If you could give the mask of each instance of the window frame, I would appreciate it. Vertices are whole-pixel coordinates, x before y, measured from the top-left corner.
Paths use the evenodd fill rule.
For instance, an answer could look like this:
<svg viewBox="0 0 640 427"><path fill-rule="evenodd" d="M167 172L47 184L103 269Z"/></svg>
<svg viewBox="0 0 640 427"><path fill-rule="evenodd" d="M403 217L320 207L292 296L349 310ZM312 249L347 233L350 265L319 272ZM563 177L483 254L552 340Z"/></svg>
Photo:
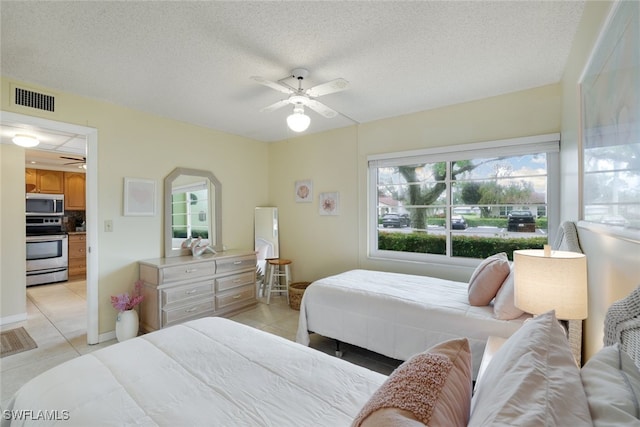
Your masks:
<svg viewBox="0 0 640 427"><path fill-rule="evenodd" d="M552 243L560 223L560 133L548 134L447 146L432 148L372 155L367 156L367 258L374 260L391 260L415 262L434 262L440 264L473 266L478 264L479 259L422 253L416 253L381 250L377 248L378 236L378 168L382 167L421 163L447 162L448 176L451 162L459 160L481 158L493 156L514 156L545 152L547 156L547 199L548 241ZM452 205L450 183L447 178L446 211L445 224L450 223ZM447 254L451 254L451 230L447 230Z"/></svg>

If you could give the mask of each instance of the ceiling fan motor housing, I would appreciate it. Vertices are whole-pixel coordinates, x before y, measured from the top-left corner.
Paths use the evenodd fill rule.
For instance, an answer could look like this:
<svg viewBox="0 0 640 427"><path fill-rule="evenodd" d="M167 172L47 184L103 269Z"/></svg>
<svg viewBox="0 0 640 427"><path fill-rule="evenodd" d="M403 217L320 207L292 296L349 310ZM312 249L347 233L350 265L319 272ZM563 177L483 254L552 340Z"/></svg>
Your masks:
<svg viewBox="0 0 640 427"><path fill-rule="evenodd" d="M293 69L291 73L294 78L298 79L296 80L301 80L305 79L309 75L309 71L307 69L301 68L295 68L297 69Z"/></svg>

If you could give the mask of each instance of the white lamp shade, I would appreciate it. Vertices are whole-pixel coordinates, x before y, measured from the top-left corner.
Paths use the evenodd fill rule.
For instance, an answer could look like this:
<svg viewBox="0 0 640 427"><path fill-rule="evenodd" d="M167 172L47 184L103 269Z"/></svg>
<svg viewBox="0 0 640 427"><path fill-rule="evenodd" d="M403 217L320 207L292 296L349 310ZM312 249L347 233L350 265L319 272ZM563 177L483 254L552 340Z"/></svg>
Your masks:
<svg viewBox="0 0 640 427"><path fill-rule="evenodd" d="M37 146L40 142L37 138L29 135L21 135L19 134L14 136L12 140L15 144L20 146L23 147L28 148Z"/></svg>
<svg viewBox="0 0 640 427"><path fill-rule="evenodd" d="M294 113L287 117L287 122L288 126L292 131L297 132L303 132L309 127L310 123L310 117L306 115L302 112L297 111L297 109L294 109Z"/></svg>
<svg viewBox="0 0 640 427"><path fill-rule="evenodd" d="M567 320L586 319L588 314L586 256L580 253L560 251L552 251L550 256L545 256L544 250L516 250L514 254L514 271L515 305L523 311L537 315L551 310L555 310L557 318Z"/></svg>

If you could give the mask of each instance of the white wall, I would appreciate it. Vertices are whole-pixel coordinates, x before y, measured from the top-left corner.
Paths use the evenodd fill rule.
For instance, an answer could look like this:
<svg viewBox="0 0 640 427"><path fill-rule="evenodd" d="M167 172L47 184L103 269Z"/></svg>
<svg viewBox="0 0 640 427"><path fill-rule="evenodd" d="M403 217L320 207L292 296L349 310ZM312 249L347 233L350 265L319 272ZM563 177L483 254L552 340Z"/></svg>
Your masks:
<svg viewBox="0 0 640 427"><path fill-rule="evenodd" d="M56 102L56 118L29 112L35 116L96 128L98 132L98 242L99 332L104 333L114 330L116 312L110 305L110 295L131 290L138 274L137 260L162 256L162 202L163 180L176 166L210 170L222 183L224 243L227 247L253 249L253 214L255 206L265 205L267 200L267 147L263 143L147 114L106 103L58 92ZM157 214L153 217L124 217L122 207L124 177L154 179L157 185ZM25 292L24 283L8 281L3 277L24 275L24 253L7 253L3 251L3 271L0 286L3 302L6 295ZM15 193L1 192L2 206L24 202L24 159L15 166L9 179L22 180L21 191ZM6 95L2 100L1 110L25 114L25 110L12 108ZM17 218L9 218L5 227L24 232L24 224L16 223ZM104 232L103 224L106 219L113 220L113 232ZM8 93L12 80L2 78L2 93ZM52 91L26 83L30 89ZM24 304L10 309L24 312ZM2 246L8 244L3 233Z"/></svg>
<svg viewBox="0 0 640 427"><path fill-rule="evenodd" d="M584 323L584 361L602 348L603 326L604 316L611 303L627 295L640 284L640 245L599 232L597 227L590 229L579 227L578 231L582 248L587 257L588 272L589 316ZM582 148L578 133L580 113L580 106L578 90L578 81L613 3L608 1L601 2L587 2L581 23L577 32L562 80L563 94L561 158L562 180L561 178L562 220L578 221L581 217L581 159L580 152Z"/></svg>

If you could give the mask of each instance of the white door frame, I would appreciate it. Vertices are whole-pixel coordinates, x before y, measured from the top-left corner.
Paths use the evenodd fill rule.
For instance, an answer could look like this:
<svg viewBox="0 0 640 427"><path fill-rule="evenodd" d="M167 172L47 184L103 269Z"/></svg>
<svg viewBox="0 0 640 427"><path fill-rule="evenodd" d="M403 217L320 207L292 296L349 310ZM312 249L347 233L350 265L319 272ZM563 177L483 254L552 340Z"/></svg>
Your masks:
<svg viewBox="0 0 640 427"><path fill-rule="evenodd" d="M98 130L94 128L41 118L12 112L1 111L0 121L3 125L24 124L47 130L67 132L85 136L87 145L86 162L87 167L86 176L86 202L87 272L86 276L87 290L87 344L99 344L98 283L98 152L97 148L98 142Z"/></svg>

